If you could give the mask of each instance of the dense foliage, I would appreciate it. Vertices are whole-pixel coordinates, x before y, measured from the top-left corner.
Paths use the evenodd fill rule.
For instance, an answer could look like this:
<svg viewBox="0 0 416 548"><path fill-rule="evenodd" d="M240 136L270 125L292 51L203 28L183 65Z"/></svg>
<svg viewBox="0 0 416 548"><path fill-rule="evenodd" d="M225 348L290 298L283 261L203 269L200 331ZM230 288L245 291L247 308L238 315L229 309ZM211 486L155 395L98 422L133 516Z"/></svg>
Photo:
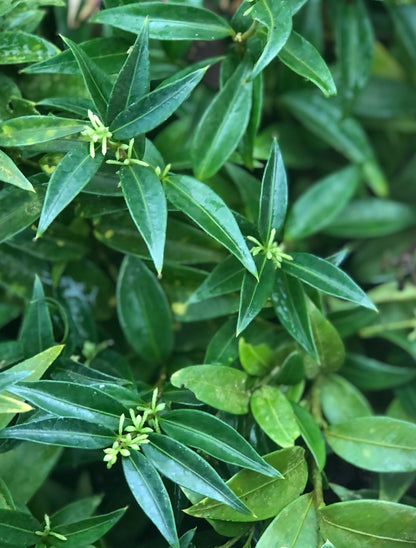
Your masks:
<svg viewBox="0 0 416 548"><path fill-rule="evenodd" d="M54 0L10 0L0 2L0 390L0 545L5 548L177 547L340 548L416 546L416 285L416 184L416 6L413 2L362 0L149 1L107 0L93 13L95 3Z"/></svg>

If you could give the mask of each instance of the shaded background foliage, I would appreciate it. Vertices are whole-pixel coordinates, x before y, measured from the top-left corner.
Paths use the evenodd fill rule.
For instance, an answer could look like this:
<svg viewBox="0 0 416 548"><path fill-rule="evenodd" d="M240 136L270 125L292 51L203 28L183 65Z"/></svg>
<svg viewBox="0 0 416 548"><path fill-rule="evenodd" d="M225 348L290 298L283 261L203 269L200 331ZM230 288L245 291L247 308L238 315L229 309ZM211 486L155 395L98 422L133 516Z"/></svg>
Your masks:
<svg viewBox="0 0 416 548"><path fill-rule="evenodd" d="M0 288L0 437L0 538L4 546L167 546L320 546L363 546L363 538L385 547L416 543L415 514L416 325L415 316L415 163L416 7L413 2L378 1L268 0L238 4L186 1L179 3L106 1L91 22L68 26L64 1L29 1L0 3ZM102 452L118 439L130 453L107 471ZM150 427L150 443L133 449L118 418L124 413L130 432L139 437ZM147 421L138 426L128 410L139 404L141 414L148 408ZM157 411L151 402L154 386L166 407ZM14 523L22 529L21 538L9 529ZM48 530L44 514L51 516L52 534ZM164 488L157 469L169 478ZM251 453L242 436L257 450Z"/></svg>

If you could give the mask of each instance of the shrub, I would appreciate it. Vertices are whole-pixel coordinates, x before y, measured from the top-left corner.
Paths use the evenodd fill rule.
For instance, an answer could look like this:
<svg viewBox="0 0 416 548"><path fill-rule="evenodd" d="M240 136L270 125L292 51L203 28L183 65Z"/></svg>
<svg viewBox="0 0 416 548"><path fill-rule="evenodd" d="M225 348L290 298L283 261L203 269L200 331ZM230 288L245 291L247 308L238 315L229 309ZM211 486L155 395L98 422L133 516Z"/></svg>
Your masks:
<svg viewBox="0 0 416 548"><path fill-rule="evenodd" d="M260 0L202 5L202 0L136 2L105 0L99 11L87 1L79 14L76 1L14 1L0 5L0 103L0 326L0 544L5 547L107 548L130 547L323 547L416 545L415 475L416 455L415 187L416 7L412 2L348 0Z"/></svg>

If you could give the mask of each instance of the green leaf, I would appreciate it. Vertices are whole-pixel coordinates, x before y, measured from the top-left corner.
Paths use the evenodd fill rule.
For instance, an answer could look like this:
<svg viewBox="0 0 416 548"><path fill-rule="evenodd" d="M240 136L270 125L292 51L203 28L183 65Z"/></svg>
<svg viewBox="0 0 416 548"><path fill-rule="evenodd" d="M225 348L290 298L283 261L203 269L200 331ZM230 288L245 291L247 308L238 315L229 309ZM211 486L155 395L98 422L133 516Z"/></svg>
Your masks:
<svg viewBox="0 0 416 548"><path fill-rule="evenodd" d="M97 151L94 158L90 157L90 152L88 148L83 145L68 152L53 172L49 182L37 231L37 237L41 236L42 234L65 207L75 198L91 179L97 171L102 163L103 159L101 152Z"/></svg>
<svg viewBox="0 0 416 548"><path fill-rule="evenodd" d="M125 407L118 401L99 389L75 383L58 381L45 380L35 382L21 383L8 389L13 393L20 396L39 408L51 414L64 418L72 418L99 424L113 430L117 429L120 415L126 411Z"/></svg>
<svg viewBox="0 0 416 548"><path fill-rule="evenodd" d="M54 528L60 525L74 522L87 517L91 517L99 505L102 501L102 495L92 495L68 504L62 508L61 508L50 517Z"/></svg>
<svg viewBox="0 0 416 548"><path fill-rule="evenodd" d="M361 169L357 166L352 165L332 173L319 181L310 187L298 198L289 212L285 228L285 240L300 239L320 231L324 228L341 213L354 194L361 179Z"/></svg>
<svg viewBox="0 0 416 548"><path fill-rule="evenodd" d="M15 28L16 29L0 32L0 65L23 63L42 61L58 53L59 49L50 42L42 38Z"/></svg>
<svg viewBox="0 0 416 548"><path fill-rule="evenodd" d="M2 212L0 219L0 242L8 240L38 219L40 215L45 191L42 187L37 186L36 193L29 192L13 187L3 188L0 192L0 209Z"/></svg>
<svg viewBox="0 0 416 548"><path fill-rule="evenodd" d="M296 73L316 84L326 97L337 94L337 90L331 73L327 65L316 48L308 41L296 32L292 31L287 41L279 53L279 59Z"/></svg>
<svg viewBox="0 0 416 548"><path fill-rule="evenodd" d="M221 90L217 93L200 120L192 142L191 154L194 170L197 178L203 180L209 178L217 172L236 148L247 126L249 120L251 104L252 84L245 81L249 72L248 62L242 61Z"/></svg>
<svg viewBox="0 0 416 548"><path fill-rule="evenodd" d="M263 242L268 242L273 228L278 233L284 223L286 214L288 197L287 179L282 157L276 139L273 139L269 157L264 172L262 182L260 200L260 207L258 223L258 229Z"/></svg>
<svg viewBox="0 0 416 548"><path fill-rule="evenodd" d="M170 2L162 5L158 2L147 2L145 6L139 3L104 10L93 17L93 21L117 27L130 32L137 33L137 29L141 27L146 17L149 17L149 37L161 40L217 40L234 34L233 30L224 19L212 11L195 6L181 3Z"/></svg>
<svg viewBox="0 0 416 548"><path fill-rule="evenodd" d="M224 323L212 338L208 344L204 360L204 363L209 364L231 365L238 357L238 339L235 334L235 321L233 317Z"/></svg>
<svg viewBox="0 0 416 548"><path fill-rule="evenodd" d="M345 379L335 374L332 374L322 377L319 383L319 390L321 401L322 409L326 417L330 424L335 424L344 422L359 417L372 415L372 409L365 397L357 388Z"/></svg>
<svg viewBox="0 0 416 548"><path fill-rule="evenodd" d="M384 199L374 198L364 198L350 202L326 227L325 232L332 235L343 238L368 238L385 236L416 225L416 208L409 204L402 203Z"/></svg>
<svg viewBox="0 0 416 548"><path fill-rule="evenodd" d="M22 413L27 412L33 410L33 407L23 402L19 399L16 399L12 397L0 394L0 414L7 414L14 415L17 413Z"/></svg>
<svg viewBox="0 0 416 548"><path fill-rule="evenodd" d="M299 447L294 447L274 452L264 457L266 461L281 472L284 479L266 477L262 474L247 470L240 471L227 482L230 487L245 503L254 516L243 515L228 507L211 499L204 499L184 512L196 517L202 517L206 519L217 519L229 521L247 522L256 521L273 517L288 504L297 498L305 487L307 479L307 472L303 449Z"/></svg>
<svg viewBox="0 0 416 548"><path fill-rule="evenodd" d="M277 387L265 385L254 391L250 401L250 407L253 414L254 418L263 431L276 443L282 447L292 447L300 434L300 430L291 406L289 402L285 396Z"/></svg>
<svg viewBox="0 0 416 548"><path fill-rule="evenodd" d="M161 427L167 434L182 443L201 450L217 459L273 477L280 477L280 473L274 468L265 462L244 438L233 428L226 423L214 416L198 410L178 409L167 413L160 418Z"/></svg>
<svg viewBox="0 0 416 548"><path fill-rule="evenodd" d="M71 418L49 418L21 424L4 429L0 433L0 438L7 439L15 439L31 441L42 444L52 445L82 449L98 449L111 446L115 439L115 435L112 430L99 424Z"/></svg>
<svg viewBox="0 0 416 548"><path fill-rule="evenodd" d="M15 510L15 504L12 497L9 489L3 479L0 478L0 509L3 510Z"/></svg>
<svg viewBox="0 0 416 548"><path fill-rule="evenodd" d="M173 545L178 542L178 538L174 516L171 503L165 487L158 473L151 462L142 453L134 451L129 457L122 460L124 474L128 485L134 497L141 508L159 530L163 536L169 543Z"/></svg>
<svg viewBox="0 0 416 548"><path fill-rule="evenodd" d="M142 27L118 76L110 95L106 119L111 123L118 114L140 99L149 92L149 64L148 41L148 22L145 20Z"/></svg>
<svg viewBox="0 0 416 548"><path fill-rule="evenodd" d="M359 548L375 546L382 548L398 548L406 545L410 546L416 542L416 531L414 525L416 518L416 508L389 502L373 500L356 500L332 504L319 510L320 527L325 537L329 539L335 546L348 546L352 548Z"/></svg>
<svg viewBox="0 0 416 548"><path fill-rule="evenodd" d="M318 545L318 524L313 494L309 493L301 496L283 508L273 521L269 525L264 532L257 543L257 548L270 548L278 538L281 546L296 548L314 547Z"/></svg>
<svg viewBox="0 0 416 548"><path fill-rule="evenodd" d="M385 390L408 385L414 381L416 377L416 371L414 367L406 367L394 366L369 357L351 353L347 357L345 365L342 371L343 376L344 376L361 390Z"/></svg>
<svg viewBox="0 0 416 548"><path fill-rule="evenodd" d="M171 383L175 386L179 388L183 386L194 392L197 398L207 404L227 412L235 414L247 414L250 394L246 386L248 378L247 374L242 371L229 367L206 364L204 365L195 365L186 367L174 373L171 378Z"/></svg>
<svg viewBox="0 0 416 548"><path fill-rule="evenodd" d="M14 547L18 546L20 548L31 546L37 543L39 539L39 537L35 535L35 531L40 529L40 523L29 513L16 510L6 509L0 509L0 542Z"/></svg>
<svg viewBox="0 0 416 548"><path fill-rule="evenodd" d="M220 197L206 185L189 176L170 174L164 181L165 190L169 201L177 208L187 215L207 233L229 250L245 267L250 272L256 277L257 273L256 266L235 219L232 213Z"/></svg>
<svg viewBox="0 0 416 548"><path fill-rule="evenodd" d="M287 41L292 31L292 14L289 3L285 0L260 0L254 4L251 14L253 18L263 24L267 29L267 41L260 57L257 61L254 67L251 78L255 77L275 58Z"/></svg>
<svg viewBox="0 0 416 548"><path fill-rule="evenodd" d="M115 140L124 139L128 139L147 132L153 129L162 123L173 114L182 103L186 100L205 74L207 68L203 68L195 71L171 82L160 86L137 101L119 113L109 126Z"/></svg>
<svg viewBox="0 0 416 548"><path fill-rule="evenodd" d="M0 146L5 147L15 147L31 145L45 142L61 138L81 131L86 128L86 123L82 121L52 116L24 116L8 120L0 124Z"/></svg>
<svg viewBox="0 0 416 548"><path fill-rule="evenodd" d="M298 423L302 437L304 440L314 459L319 470L324 470L326 459L326 451L324 439L317 423L309 412L295 402L291 402L292 407Z"/></svg>
<svg viewBox="0 0 416 548"><path fill-rule="evenodd" d="M38 276L36 274L33 288L32 299L26 308L21 329L19 336L19 340L22 344L25 354L31 356L38 354L48 348L53 346L55 342L54 338L52 322L46 302L42 284Z"/></svg>
<svg viewBox="0 0 416 548"><path fill-rule="evenodd" d="M130 256L126 256L122 264L117 284L117 308L120 323L126 338L138 354L145 360L150 362L161 363L169 356L173 345L173 332L171 314L167 299L158 281L146 266L137 258Z"/></svg>
<svg viewBox="0 0 416 548"><path fill-rule="evenodd" d="M35 192L35 191L32 185L15 164L4 152L0 150L0 181L11 184L24 190Z"/></svg>
<svg viewBox="0 0 416 548"><path fill-rule="evenodd" d="M35 381L41 378L44 373L46 372L49 367L61 353L65 345L56 345L49 348L38 354L15 365L8 372L22 372L20 371L30 372L29 376L25 377L27 381Z"/></svg>
<svg viewBox="0 0 416 548"><path fill-rule="evenodd" d="M54 526L53 519L51 525L54 532L64 536L67 540L63 540L53 537L53 545L57 548L77 548L86 546L98 540L103 536L119 521L126 511L127 507L113 511L110 513L87 518L76 522Z"/></svg>
<svg viewBox="0 0 416 548"><path fill-rule="evenodd" d="M258 376L262 376L266 373L271 370L276 361L274 352L267 344L263 343L259 345L253 345L246 342L243 337L238 339L238 356L242 367L249 375Z"/></svg>
<svg viewBox="0 0 416 548"><path fill-rule="evenodd" d="M295 252L291 254L293 261L283 260L282 266L282 270L288 274L297 278L323 292L355 303L366 308L377 310L373 303L352 279L340 269L328 261L317 257L308 253Z"/></svg>
<svg viewBox="0 0 416 548"><path fill-rule="evenodd" d="M271 297L275 312L279 320L294 339L313 357L317 356L311 325L307 308L306 300L302 285L296 278L287 275L279 269L276 274L274 286Z"/></svg>
<svg viewBox="0 0 416 548"><path fill-rule="evenodd" d="M65 44L69 47L77 62L86 86L97 111L99 114L102 122L105 121L108 101L111 89L111 80L80 47L68 38L62 37Z"/></svg>
<svg viewBox="0 0 416 548"><path fill-rule="evenodd" d="M154 170L135 164L133 164L127 167L123 167L120 171L120 179L123 192L128 208L133 219L148 248L158 274L162 271L165 242L167 219L167 208L165 195L159 179Z"/></svg>
<svg viewBox="0 0 416 548"><path fill-rule="evenodd" d="M239 290L242 283L244 272L244 268L232 255L226 259L214 267L203 282L194 292L188 300L188 303L194 303Z"/></svg>
<svg viewBox="0 0 416 548"><path fill-rule="evenodd" d="M386 417L361 417L342 423L330 426L325 432L326 439L335 453L348 462L362 468L376 472L407 472L416 470L416 425L408 422Z"/></svg>
<svg viewBox="0 0 416 548"><path fill-rule="evenodd" d="M266 301L270 296L273 289L275 277L275 264L263 254L256 259L256 266L258 267L259 279L257 280L246 271L244 275L241 289L239 311L236 331L238 336L251 322L261 311Z"/></svg>
<svg viewBox="0 0 416 548"><path fill-rule="evenodd" d="M143 445L143 451L145 455L160 472L165 476L182 486L203 495L208 496L229 506L239 513L246 514L250 514L247 508L224 482L213 468L204 459L181 443L164 435L158 434L153 434L149 437L150 443Z"/></svg>

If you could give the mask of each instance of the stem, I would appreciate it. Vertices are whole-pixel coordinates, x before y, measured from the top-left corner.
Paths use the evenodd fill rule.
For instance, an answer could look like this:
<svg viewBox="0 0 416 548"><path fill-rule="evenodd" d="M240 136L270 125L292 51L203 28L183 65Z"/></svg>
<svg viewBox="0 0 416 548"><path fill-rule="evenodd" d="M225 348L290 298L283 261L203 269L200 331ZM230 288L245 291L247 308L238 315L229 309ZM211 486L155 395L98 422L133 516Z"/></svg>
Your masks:
<svg viewBox="0 0 416 548"><path fill-rule="evenodd" d="M405 329L409 328L414 329L416 326L416 321L414 317L410 319L404 320L382 324L379 324L365 327L359 330L359 335L364 338L371 337L379 333L382 333L386 331L391 331Z"/></svg>

